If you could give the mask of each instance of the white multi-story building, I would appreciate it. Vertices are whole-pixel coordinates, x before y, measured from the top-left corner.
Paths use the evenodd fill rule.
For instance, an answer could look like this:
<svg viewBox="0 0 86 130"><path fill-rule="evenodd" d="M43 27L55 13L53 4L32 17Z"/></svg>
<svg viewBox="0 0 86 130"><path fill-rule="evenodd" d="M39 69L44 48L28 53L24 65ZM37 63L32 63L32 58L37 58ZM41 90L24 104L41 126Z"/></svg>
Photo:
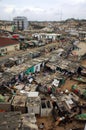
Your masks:
<svg viewBox="0 0 86 130"><path fill-rule="evenodd" d="M15 27L19 30L26 30L28 27L28 21L26 17L15 17L13 20Z"/></svg>

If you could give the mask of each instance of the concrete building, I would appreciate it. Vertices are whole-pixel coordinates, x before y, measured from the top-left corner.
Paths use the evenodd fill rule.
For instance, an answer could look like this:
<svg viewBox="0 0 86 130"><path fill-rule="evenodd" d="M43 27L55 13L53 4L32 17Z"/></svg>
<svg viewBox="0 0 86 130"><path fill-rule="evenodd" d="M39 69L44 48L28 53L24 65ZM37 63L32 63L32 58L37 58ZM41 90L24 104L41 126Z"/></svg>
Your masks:
<svg viewBox="0 0 86 130"><path fill-rule="evenodd" d="M62 35L62 34L49 33L42 33L38 34L40 33L36 33L32 35L32 37L37 38L39 40L44 40L42 39L48 40L52 40L53 41L57 40L58 37Z"/></svg>
<svg viewBox="0 0 86 130"><path fill-rule="evenodd" d="M19 45L18 41L10 39L11 38L0 37L0 55L3 55L16 50L19 50L20 46L20 43Z"/></svg>
<svg viewBox="0 0 86 130"><path fill-rule="evenodd" d="M1 93L0 95L0 112L10 112L11 110L11 103L10 96L6 95L4 96L3 97ZM0 89L0 91L1 91L1 90Z"/></svg>
<svg viewBox="0 0 86 130"><path fill-rule="evenodd" d="M28 27L28 21L26 17L15 17L13 20L14 24L16 28L16 29L21 30L26 30Z"/></svg>
<svg viewBox="0 0 86 130"><path fill-rule="evenodd" d="M27 106L29 115L31 113L40 114L40 112L41 100L38 94L38 92L29 92L28 95L28 99Z"/></svg>
<svg viewBox="0 0 86 130"><path fill-rule="evenodd" d="M41 115L40 113L41 117L42 117L46 116L44 117L49 116L53 113L52 112L53 107L51 102L47 100L41 100Z"/></svg>

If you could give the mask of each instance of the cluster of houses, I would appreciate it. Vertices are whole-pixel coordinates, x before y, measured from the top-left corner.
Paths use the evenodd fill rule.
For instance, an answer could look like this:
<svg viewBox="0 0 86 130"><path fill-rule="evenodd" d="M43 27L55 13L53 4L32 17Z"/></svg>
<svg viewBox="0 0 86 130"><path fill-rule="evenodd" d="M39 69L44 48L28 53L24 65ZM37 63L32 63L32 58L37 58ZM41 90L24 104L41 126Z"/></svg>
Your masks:
<svg viewBox="0 0 86 130"><path fill-rule="evenodd" d="M81 64L81 62L86 53L85 49L79 45L80 43L78 40L75 45L75 41L69 39L68 36L62 36L62 34L52 33L34 33L32 36L33 40L24 42L26 40L23 36L19 38L17 34L9 37L5 36L0 38L0 54L2 55L7 54L11 52L20 52L20 45L22 45L22 48L26 47L25 49L30 47L29 52L22 51L20 54L10 57L3 62L0 59L0 116L0 129L14 129L18 130L21 129L25 130L27 129L32 130L36 130L40 129L39 124L37 124L37 117L50 117L54 119L55 126L59 128L60 125L65 125L78 120L83 121L86 121L86 118L77 118L77 115L85 114L86 104L85 102L86 98L86 85L85 87L86 82L85 78L86 74L86 66ZM65 84L67 80L72 80L78 84L82 84L84 88L79 91L77 85L72 86L72 84L70 89L63 89ZM85 124L86 123L82 122L80 126L81 130L84 128ZM82 95L84 89L84 99ZM85 46L85 42L81 44ZM2 58L6 56L1 56ZM83 103L81 100L82 97ZM15 125L14 123L15 120ZM43 121L42 124L43 126Z"/></svg>
<svg viewBox="0 0 86 130"><path fill-rule="evenodd" d="M8 36L3 35L3 36L0 37L0 44L1 42L0 47L0 53L1 57L3 55L10 54L8 53L13 52L26 49L33 47L39 47L44 46L48 43L51 43L57 40L59 35L61 34L46 34L48 33L42 34L33 34L32 37L33 40L29 40L28 42L28 39L27 39L23 36L19 34L12 34L8 33ZM4 31L2 34L5 33Z"/></svg>

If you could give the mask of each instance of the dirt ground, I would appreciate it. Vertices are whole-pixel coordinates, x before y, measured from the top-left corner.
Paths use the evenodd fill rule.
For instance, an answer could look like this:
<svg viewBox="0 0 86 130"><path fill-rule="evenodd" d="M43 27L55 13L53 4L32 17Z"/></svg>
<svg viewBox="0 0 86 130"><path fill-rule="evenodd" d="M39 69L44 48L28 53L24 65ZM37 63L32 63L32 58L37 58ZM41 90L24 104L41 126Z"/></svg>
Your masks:
<svg viewBox="0 0 86 130"><path fill-rule="evenodd" d="M37 123L39 127L42 122L43 124L44 122L44 129L40 129L40 127L39 130L71 130L77 128L82 128L79 130L83 130L84 128L85 123L73 120L72 122L65 124L60 126L56 125L56 123L53 118L54 117L51 116L47 117L37 117ZM72 85L75 84L79 83L76 81L72 81L74 80L67 79L65 83L62 87L62 91L63 90L67 89L70 90ZM80 64L86 65L86 60L85 60Z"/></svg>
<svg viewBox="0 0 86 130"><path fill-rule="evenodd" d="M65 124L60 126L56 125L56 123L53 118L54 117L50 116L48 117L37 117L37 124L39 127L41 123L44 123L45 128L42 130L70 130L76 128L84 128L84 123L83 122L73 121L65 125ZM68 89L69 90L70 90L72 85L78 83L72 80L68 79L65 84L66 85L62 86L62 90ZM39 130L41 130L40 128Z"/></svg>
<svg viewBox="0 0 86 130"><path fill-rule="evenodd" d="M40 127L39 130L70 130L76 128L81 128L81 130L82 130L83 127L84 129L84 125L83 122L73 121L72 122L65 125L66 124L59 126L57 126L55 121L54 123L53 117L41 117L43 118L39 117L41 118L37 118L37 123L39 127L42 122L43 124L44 122L44 129L40 129Z"/></svg>

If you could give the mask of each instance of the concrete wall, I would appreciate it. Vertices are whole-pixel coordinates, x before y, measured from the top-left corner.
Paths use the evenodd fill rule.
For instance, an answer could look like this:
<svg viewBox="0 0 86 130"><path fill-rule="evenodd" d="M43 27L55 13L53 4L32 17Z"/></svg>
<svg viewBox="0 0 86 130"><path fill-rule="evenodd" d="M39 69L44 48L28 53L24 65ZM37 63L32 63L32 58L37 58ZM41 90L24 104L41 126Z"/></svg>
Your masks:
<svg viewBox="0 0 86 130"><path fill-rule="evenodd" d="M52 113L52 109L53 107L50 101L46 101L47 100L41 102L41 117L46 116L50 116ZM49 102L49 104L47 103Z"/></svg>
<svg viewBox="0 0 86 130"><path fill-rule="evenodd" d="M40 106L38 105L30 106L30 103L28 106L28 113L31 113L40 114Z"/></svg>
<svg viewBox="0 0 86 130"><path fill-rule="evenodd" d="M20 45L18 44L13 45L7 46L0 48L0 50L4 49L6 51L4 52L9 52L13 51L18 50L20 49Z"/></svg>
<svg viewBox="0 0 86 130"><path fill-rule="evenodd" d="M34 72L40 72L40 67L41 63L39 63L35 65L34 68Z"/></svg>
<svg viewBox="0 0 86 130"><path fill-rule="evenodd" d="M16 45L13 45L6 47L8 52L11 51L19 50L20 46L19 44L14 44Z"/></svg>
<svg viewBox="0 0 86 130"><path fill-rule="evenodd" d="M28 113L31 113L40 114L41 102L40 97L38 96L36 97L28 97L27 105L26 105L28 109Z"/></svg>

